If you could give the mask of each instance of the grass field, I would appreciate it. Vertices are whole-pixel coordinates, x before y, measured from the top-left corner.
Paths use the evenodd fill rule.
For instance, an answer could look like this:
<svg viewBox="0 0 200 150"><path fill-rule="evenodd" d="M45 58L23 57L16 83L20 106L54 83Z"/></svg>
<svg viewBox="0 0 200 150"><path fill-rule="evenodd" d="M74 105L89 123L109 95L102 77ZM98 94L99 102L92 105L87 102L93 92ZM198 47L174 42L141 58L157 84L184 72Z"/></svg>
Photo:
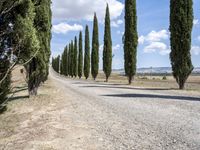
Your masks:
<svg viewBox="0 0 200 150"><path fill-rule="evenodd" d="M178 87L178 86L173 76L166 76L166 79L163 79L164 76L155 75L149 76L151 75L144 76L146 75L137 75L134 80L132 84L134 86L138 87L155 88L160 88L177 89ZM196 75L191 75L188 79L186 85L186 90L189 90L200 91L200 76ZM128 82L127 77L124 76L119 73L112 73L111 77L109 78L109 82L121 84L128 84ZM97 82L101 82L105 80L105 76L104 76L103 72L100 72L97 78ZM90 80L92 80L91 77L90 75Z"/></svg>

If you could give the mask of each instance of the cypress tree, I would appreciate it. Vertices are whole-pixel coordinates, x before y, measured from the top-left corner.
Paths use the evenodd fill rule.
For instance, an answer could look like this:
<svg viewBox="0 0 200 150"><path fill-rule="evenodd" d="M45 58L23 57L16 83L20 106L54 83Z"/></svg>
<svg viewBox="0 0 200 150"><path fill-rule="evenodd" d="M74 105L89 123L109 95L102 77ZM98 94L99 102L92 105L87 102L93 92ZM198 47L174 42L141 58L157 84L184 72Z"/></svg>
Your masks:
<svg viewBox="0 0 200 150"><path fill-rule="evenodd" d="M73 64L74 69L73 72L74 77L77 77L78 66L77 62L78 64L77 57L78 51L77 42L77 38L75 35L74 44L74 51Z"/></svg>
<svg viewBox="0 0 200 150"><path fill-rule="evenodd" d="M71 56L70 65L70 75L73 79L74 75L74 45L72 40L70 45L71 47L70 58Z"/></svg>
<svg viewBox="0 0 200 150"><path fill-rule="evenodd" d="M24 62L24 63L31 58L32 58L30 62L27 64L25 66L27 74L28 86L29 95L37 95L37 90L44 78L44 68L45 64L43 56L45 54L41 52L40 46L40 42L38 38L37 30L36 30L34 22L35 16L35 8L33 2L30 0L24 0L19 6L18 11L19 9L18 14L19 13L16 18L14 28L14 34L19 36L16 40L18 39L20 41L14 41L17 43L22 40L21 47L19 48L24 49L24 52L21 51L21 53L20 57L22 58L22 62Z"/></svg>
<svg viewBox="0 0 200 150"><path fill-rule="evenodd" d="M10 51L6 53L5 54L5 50L9 50L8 49L13 47L12 43L11 43L13 35L11 35L12 33L12 28L9 27L9 23L14 23L12 22L13 17L10 17L15 13L11 12L3 14L4 10L11 7L13 2L13 0L8 1L6 0L1 0L0 5L0 33L1 31L0 38L0 81L3 80L0 84L0 113L5 110L6 107L2 106L6 99L10 91L11 77L11 73L8 73L7 77L6 74L11 64L9 59L11 51L10 53Z"/></svg>
<svg viewBox="0 0 200 150"><path fill-rule="evenodd" d="M63 51L60 62L61 63L60 66L60 74L63 75L64 75L64 53Z"/></svg>
<svg viewBox="0 0 200 150"><path fill-rule="evenodd" d="M108 82L108 79L111 74L112 68L112 43L111 34L110 19L109 7L107 3L106 13L105 20L105 26L104 41L103 56L103 70L105 74L106 78L106 82Z"/></svg>
<svg viewBox="0 0 200 150"><path fill-rule="evenodd" d="M191 46L191 36L193 25L193 1L191 0L170 0L170 25L171 39L170 37L171 45L171 51L170 56L173 73L173 75L179 85L180 90L185 88L185 83L187 80L190 74L192 73L193 67L191 59L191 52L190 54Z"/></svg>
<svg viewBox="0 0 200 150"><path fill-rule="evenodd" d="M92 44L92 48L91 63L91 72L94 79L95 80L98 74L99 66L99 42L98 27L98 22L97 17L95 12L94 16L93 27L93 33Z"/></svg>
<svg viewBox="0 0 200 150"><path fill-rule="evenodd" d="M79 51L78 64L78 75L80 79L82 77L83 65L83 51L82 38L82 33L80 30L79 39Z"/></svg>
<svg viewBox="0 0 200 150"><path fill-rule="evenodd" d="M60 65L61 67L60 62L60 54L56 59L56 69L57 73L60 73Z"/></svg>
<svg viewBox="0 0 200 150"><path fill-rule="evenodd" d="M125 3L125 27L124 44L124 58L125 64L124 62L125 68L125 73L128 78L129 84L131 84L135 74L136 74L137 53L138 38L137 27L137 17L136 4L136 0L126 0Z"/></svg>
<svg viewBox="0 0 200 150"><path fill-rule="evenodd" d="M69 42L68 49L68 76L70 76L71 72L71 44Z"/></svg>
<svg viewBox="0 0 200 150"><path fill-rule="evenodd" d="M49 73L49 59L51 54L50 50L51 32L51 19L52 15L51 8L51 0L31 0L34 2L35 6L35 13L36 15L34 21L34 26L36 27L38 39L39 39L40 47L39 55L41 55L41 57L39 61L43 61L43 65L44 66L40 66L42 63L40 62L38 62L39 67L40 75L39 75L42 81L42 82L46 81Z"/></svg>
<svg viewBox="0 0 200 150"><path fill-rule="evenodd" d="M64 52L65 63L64 64L64 75L67 76L68 74L68 47L66 45Z"/></svg>
<svg viewBox="0 0 200 150"><path fill-rule="evenodd" d="M90 47L89 34L89 30L88 25L86 25L85 34L85 50L84 65L84 75L86 79L88 79L90 72Z"/></svg>

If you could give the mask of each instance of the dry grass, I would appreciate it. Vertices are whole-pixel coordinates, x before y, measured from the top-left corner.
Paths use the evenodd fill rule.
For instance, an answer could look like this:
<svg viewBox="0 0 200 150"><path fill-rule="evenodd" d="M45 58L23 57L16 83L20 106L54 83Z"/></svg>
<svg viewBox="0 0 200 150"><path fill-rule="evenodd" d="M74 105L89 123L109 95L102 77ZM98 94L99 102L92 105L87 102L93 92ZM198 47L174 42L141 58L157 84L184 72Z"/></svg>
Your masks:
<svg viewBox="0 0 200 150"><path fill-rule="evenodd" d="M174 89L178 89L178 86L173 76L167 76L167 78L168 79L164 80L163 79L164 76L136 76L134 81L133 81L132 85L137 87L154 88L165 88ZM187 81L186 86L186 90L199 91L200 91L200 76L196 76L192 75L192 77L191 75ZM121 75L116 73L112 73L111 78L110 76L109 81L110 83L121 84L128 84L128 82L127 77ZM99 82L104 82L105 80L105 76L101 71L98 76L96 81ZM92 80L91 76L89 79Z"/></svg>

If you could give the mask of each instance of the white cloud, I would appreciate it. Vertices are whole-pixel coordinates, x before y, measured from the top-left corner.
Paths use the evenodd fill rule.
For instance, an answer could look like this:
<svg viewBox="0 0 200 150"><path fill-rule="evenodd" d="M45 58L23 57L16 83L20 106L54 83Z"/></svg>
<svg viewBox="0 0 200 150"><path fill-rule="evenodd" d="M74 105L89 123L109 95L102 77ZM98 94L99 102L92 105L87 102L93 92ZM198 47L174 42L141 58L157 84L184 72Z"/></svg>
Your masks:
<svg viewBox="0 0 200 150"><path fill-rule="evenodd" d="M114 51L119 50L121 48L120 44L117 44L113 46L112 49ZM104 45L102 43L99 47L100 52L103 52L103 49Z"/></svg>
<svg viewBox="0 0 200 150"><path fill-rule="evenodd" d="M199 20L198 19L194 19L193 22L194 25L198 25L199 24Z"/></svg>
<svg viewBox="0 0 200 150"><path fill-rule="evenodd" d="M154 42L158 42L160 41L169 39L169 32L166 30L162 30L157 32L153 30L154 31L152 31L148 34L145 36L144 35L140 36L138 40L139 44L144 44L144 42L148 42L149 43Z"/></svg>
<svg viewBox="0 0 200 150"><path fill-rule="evenodd" d="M120 26L122 23L123 25L123 20L115 20L117 21L112 21L111 24L112 27L116 27L116 28Z"/></svg>
<svg viewBox="0 0 200 150"><path fill-rule="evenodd" d="M198 41L200 41L200 36L197 37Z"/></svg>
<svg viewBox="0 0 200 150"><path fill-rule="evenodd" d="M146 41L149 42L153 42L158 41L165 40L169 38L169 34L167 30L162 30L157 32L155 31L151 31L145 38Z"/></svg>
<svg viewBox="0 0 200 150"><path fill-rule="evenodd" d="M167 42L164 40L169 40L169 32L166 30L154 31L154 30L152 31L145 36L143 35L139 37L138 41L140 45L145 45L144 50L143 48L144 53L159 53L161 55L166 55L170 53L170 49L165 42Z"/></svg>
<svg viewBox="0 0 200 150"><path fill-rule="evenodd" d="M194 55L200 55L200 47L198 46L192 46L191 50Z"/></svg>
<svg viewBox="0 0 200 150"><path fill-rule="evenodd" d="M144 44L145 40L145 37L144 36L140 36L138 40L139 44Z"/></svg>
<svg viewBox="0 0 200 150"><path fill-rule="evenodd" d="M102 43L99 47L100 52L101 52L102 54L103 50L104 45Z"/></svg>
<svg viewBox="0 0 200 150"><path fill-rule="evenodd" d="M99 20L102 21L104 20L106 7L106 3L110 4L109 5L110 11L110 15L112 20L117 18L121 15L125 5L117 0L74 0L53 0L52 11L53 9L53 19L62 20L87 20L91 21L93 18L94 12L96 12Z"/></svg>
<svg viewBox="0 0 200 150"><path fill-rule="evenodd" d="M159 54L164 55L171 53L170 52L170 51L166 44L161 42L152 42L151 44L147 45L144 49L144 53L150 53L159 52Z"/></svg>
<svg viewBox="0 0 200 150"><path fill-rule="evenodd" d="M61 24L53 25L52 30L54 33L61 34L59 33L64 34L65 34L71 31L79 31L83 30L83 26L81 25L76 24L72 25L70 25L66 23L59 23Z"/></svg>
<svg viewBox="0 0 200 150"><path fill-rule="evenodd" d="M118 44L112 47L113 51L114 51L118 50L122 47Z"/></svg>

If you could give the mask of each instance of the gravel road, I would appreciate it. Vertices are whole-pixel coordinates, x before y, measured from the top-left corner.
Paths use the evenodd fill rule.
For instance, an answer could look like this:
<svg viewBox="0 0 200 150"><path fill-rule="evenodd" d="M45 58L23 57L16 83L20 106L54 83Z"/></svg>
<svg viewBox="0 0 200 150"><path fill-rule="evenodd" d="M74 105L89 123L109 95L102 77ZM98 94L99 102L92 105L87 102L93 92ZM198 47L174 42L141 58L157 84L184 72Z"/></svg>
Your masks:
<svg viewBox="0 0 200 150"><path fill-rule="evenodd" d="M8 125L13 122L12 117L19 118L13 126L12 132L9 130L0 132L0 149L39 149L57 149L61 150L66 149L82 149L91 150L95 149L102 150L127 150L131 149L136 150L200 150L200 93L190 94L193 92L187 91L183 91L164 89L155 89L137 88L132 86L117 84L68 79L60 76L51 71L46 91L42 92L50 91L48 101L42 100L39 104L38 100L26 101L25 105L21 102L14 102L15 109L6 113L0 117Z"/></svg>
<svg viewBox="0 0 200 150"><path fill-rule="evenodd" d="M117 84L96 83L91 81L87 82L82 80L74 80L64 79L52 73L51 77L59 86L63 86L67 94L73 96L73 103L76 108L78 116L80 117L80 121L83 121L91 127L92 137L98 149L157 149L182 150L186 149L191 150L200 150L200 94L193 96L188 92L173 91L166 89L156 89L134 88L130 86Z"/></svg>

